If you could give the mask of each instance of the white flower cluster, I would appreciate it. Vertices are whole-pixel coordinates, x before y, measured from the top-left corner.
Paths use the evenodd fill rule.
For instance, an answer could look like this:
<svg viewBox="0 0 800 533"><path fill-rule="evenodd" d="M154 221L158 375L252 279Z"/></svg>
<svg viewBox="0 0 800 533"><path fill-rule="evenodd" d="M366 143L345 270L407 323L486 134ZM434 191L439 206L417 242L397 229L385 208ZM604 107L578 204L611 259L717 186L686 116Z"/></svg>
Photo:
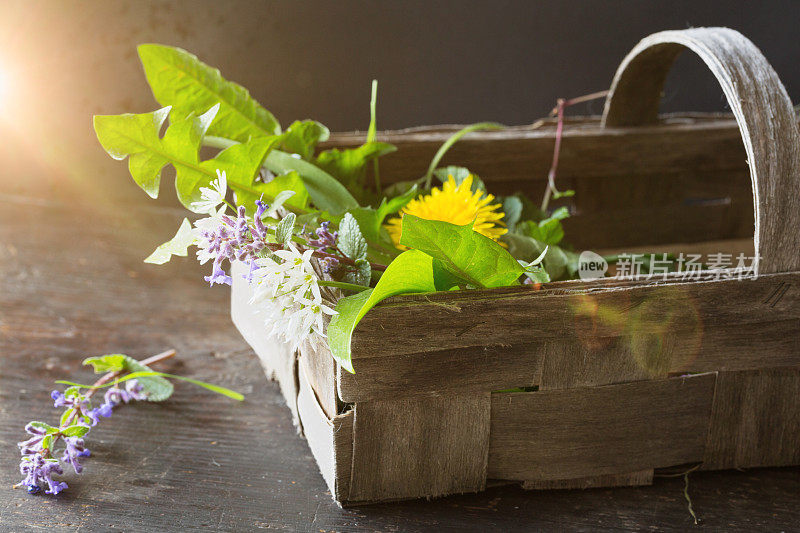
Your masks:
<svg viewBox="0 0 800 533"><path fill-rule="evenodd" d="M256 261L258 268L254 273L252 302L264 318L267 326L271 328L270 334L289 343L293 350L306 341L316 345L324 336L324 315L335 315L335 311L323 302L317 278L310 261L313 250L306 250L302 254L290 243L287 249L274 252L275 258L261 258Z"/></svg>

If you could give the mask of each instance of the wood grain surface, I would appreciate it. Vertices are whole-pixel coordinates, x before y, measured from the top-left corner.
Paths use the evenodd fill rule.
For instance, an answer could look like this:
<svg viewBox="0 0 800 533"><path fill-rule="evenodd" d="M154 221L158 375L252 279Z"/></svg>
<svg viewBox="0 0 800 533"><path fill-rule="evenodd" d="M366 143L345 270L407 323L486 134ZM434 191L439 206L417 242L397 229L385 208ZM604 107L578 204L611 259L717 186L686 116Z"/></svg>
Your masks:
<svg viewBox="0 0 800 533"><path fill-rule="evenodd" d="M228 531L275 529L294 531L527 531L539 529L594 530L646 529L683 530L692 524L683 500L683 479L657 478L651 487L606 490L531 492L512 486L490 488L485 493L342 510L333 501L305 440L298 436L277 384L267 381L256 357L229 320L229 290L209 287L202 281L203 270L189 257L160 268L140 262L157 245L171 237L185 212L166 209L117 209L77 204L63 205L33 198L2 196L0 218L0 442L2 462L0 469L0 531L18 531L50 528L55 531L181 531L202 529ZM52 420L57 414L48 396L56 378L92 379L79 365L85 356L121 351L142 358L172 346L179 356L162 369L226 385L247 394L242 404L179 383L174 397L162 405L141 404L125 408L94 431L88 443L93 452L82 475L66 475L71 488L56 499L33 497L10 487L19 480L15 443L25 436L22 427L30 419ZM693 473L690 491L698 514L710 528L732 530L793 530L800 521L796 495L800 492L800 468Z"/></svg>

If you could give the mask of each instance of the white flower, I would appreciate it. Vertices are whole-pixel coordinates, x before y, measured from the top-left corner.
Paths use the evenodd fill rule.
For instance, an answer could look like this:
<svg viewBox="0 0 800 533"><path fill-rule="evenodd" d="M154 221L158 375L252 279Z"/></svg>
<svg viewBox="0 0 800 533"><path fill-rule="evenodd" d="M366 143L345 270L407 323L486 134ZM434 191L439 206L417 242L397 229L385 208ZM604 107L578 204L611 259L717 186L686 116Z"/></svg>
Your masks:
<svg viewBox="0 0 800 533"><path fill-rule="evenodd" d="M215 239L208 237L218 233L219 229L224 224L222 217L228 207L224 205L217 211L211 211L208 217L201 218L194 222L194 234L195 244L197 248L197 258L200 263L204 264L208 261L217 257L218 253L208 251L215 243Z"/></svg>
<svg viewBox="0 0 800 533"><path fill-rule="evenodd" d="M337 312L324 303L316 276L310 261L313 250L307 250L301 254L290 242L288 249L275 251L272 258L262 258L257 260L258 268L255 272L251 302L262 315L269 330L269 334L289 343L293 350L308 340L315 344L324 336L324 315L333 315Z"/></svg>
<svg viewBox="0 0 800 533"><path fill-rule="evenodd" d="M217 179L212 180L210 184L211 188L204 187L200 187L201 201L192 202L192 206L197 212L209 214L214 214L218 206L225 201L227 190L227 182L226 173L217 169Z"/></svg>

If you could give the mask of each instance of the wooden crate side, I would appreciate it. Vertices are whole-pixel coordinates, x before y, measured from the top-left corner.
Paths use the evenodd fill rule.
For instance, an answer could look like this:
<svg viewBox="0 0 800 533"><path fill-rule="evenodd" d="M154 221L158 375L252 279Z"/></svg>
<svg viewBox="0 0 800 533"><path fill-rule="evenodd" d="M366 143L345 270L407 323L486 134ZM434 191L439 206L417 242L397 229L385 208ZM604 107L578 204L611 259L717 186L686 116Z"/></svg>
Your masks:
<svg viewBox="0 0 800 533"><path fill-rule="evenodd" d="M721 372L718 377L703 468L712 469L743 468L761 466L784 466L800 464L800 367L731 372Z"/></svg>
<svg viewBox="0 0 800 533"><path fill-rule="evenodd" d="M355 405L353 463L349 497L349 503L436 496L484 490L486 481L489 433L490 393L477 394L452 394L395 400L360 402Z"/></svg>
<svg viewBox="0 0 800 533"><path fill-rule="evenodd" d="M520 345L485 346L387 357L359 358L355 367L355 375L339 368L338 385L340 398L346 402L357 402L387 398L400 398L432 393L454 393L470 391L482 392L517 387L538 385L541 379L543 356L543 342Z"/></svg>
<svg viewBox="0 0 800 533"><path fill-rule="evenodd" d="M337 388L337 365L327 346L312 346L308 343L300 349L299 363L312 389L315 393L320 406L328 417L332 418L339 413L340 403L338 399Z"/></svg>
<svg viewBox="0 0 800 533"><path fill-rule="evenodd" d="M686 377L575 389L543 391L527 393L492 393L488 474L490 478L536 481L568 480L591 476L617 475L664 466L702 461L708 430L715 385L716 373Z"/></svg>
<svg viewBox="0 0 800 533"><path fill-rule="evenodd" d="M348 499L352 462L353 438L353 424L354 414L352 410L329 419L319 403L306 375L301 371L299 392L297 402L304 433L321 473L333 496L339 502Z"/></svg>
<svg viewBox="0 0 800 533"><path fill-rule="evenodd" d="M651 485L653 481L654 473L653 468L625 474L617 474L596 476L562 480L527 480L522 483L523 489L530 490L580 489L636 486Z"/></svg>
<svg viewBox="0 0 800 533"><path fill-rule="evenodd" d="M468 291L396 298L379 305L365 316L353 336L353 362L358 373L360 360L448 350L464 350L465 357L475 357L468 349L490 346L508 346L511 338L517 346L545 341L580 343L587 350L601 349L610 342L629 342L629 349L655 377L668 373L747 369L800 365L797 325L800 320L800 273L762 275L758 279L680 282L644 280L625 282L614 280L554 283L544 290L536 291L521 287L484 291ZM764 342L755 345L742 342L749 334ZM769 328L774 334L768 338L762 332Z"/></svg>
<svg viewBox="0 0 800 533"><path fill-rule="evenodd" d="M233 280L231 290L231 316L234 324L247 342L253 349L258 357L268 378L278 382L282 393L292 414L295 425L299 427L297 404L298 387L296 354L284 343L276 342L268 337L263 318L257 314L249 303L250 295L250 285L242 278L246 272L245 267L237 262L233 262L231 272Z"/></svg>

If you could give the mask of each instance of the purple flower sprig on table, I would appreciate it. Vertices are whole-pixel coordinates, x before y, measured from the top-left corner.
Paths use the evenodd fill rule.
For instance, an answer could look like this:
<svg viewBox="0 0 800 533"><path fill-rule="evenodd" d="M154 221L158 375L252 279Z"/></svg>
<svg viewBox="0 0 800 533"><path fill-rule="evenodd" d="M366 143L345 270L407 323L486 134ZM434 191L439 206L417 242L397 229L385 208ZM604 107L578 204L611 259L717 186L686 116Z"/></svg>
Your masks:
<svg viewBox="0 0 800 533"><path fill-rule="evenodd" d="M80 385L67 382L70 386L63 392L56 390L50 392L54 407L65 409L57 426L38 421L31 421L24 427L30 438L17 444L22 455L19 467L23 480L14 487L25 487L28 493L35 494L44 490L44 494L55 495L69 487L65 481L53 479L54 475L64 475L64 464L71 467L77 475L83 471L82 459L91 455L83 439L101 419L111 417L115 408L134 400L160 401L168 398L172 391L172 385L165 377L185 380L241 401L242 396L225 388L191 379L151 371L148 366L176 355L173 349L139 362L120 353L86 359L83 364L91 364L98 373L107 372L92 385ZM108 386L101 404L94 408L91 400L95 393ZM63 444L63 449L56 449L59 444Z"/></svg>

